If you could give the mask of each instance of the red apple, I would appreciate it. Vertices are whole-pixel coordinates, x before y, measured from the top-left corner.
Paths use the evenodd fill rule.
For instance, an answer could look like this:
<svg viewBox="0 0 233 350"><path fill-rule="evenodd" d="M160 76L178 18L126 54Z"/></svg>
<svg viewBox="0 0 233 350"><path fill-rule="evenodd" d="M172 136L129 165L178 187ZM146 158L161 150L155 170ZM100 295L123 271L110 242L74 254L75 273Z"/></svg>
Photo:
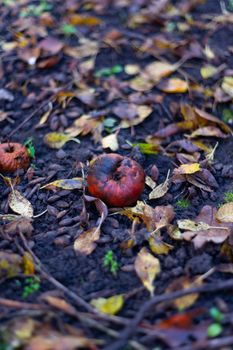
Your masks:
<svg viewBox="0 0 233 350"><path fill-rule="evenodd" d="M122 207L131 205L135 203L143 191L145 183L145 173L141 166L135 161L127 157L112 153L113 154L105 154L97 157L90 166L87 178L88 190L92 196L102 199L106 204L112 207Z"/></svg>
<svg viewBox="0 0 233 350"><path fill-rule="evenodd" d="M23 145L19 143L2 143L4 144L0 144L0 172L14 172L18 169L25 169L29 166L30 162L30 157L28 153L27 148Z"/></svg>

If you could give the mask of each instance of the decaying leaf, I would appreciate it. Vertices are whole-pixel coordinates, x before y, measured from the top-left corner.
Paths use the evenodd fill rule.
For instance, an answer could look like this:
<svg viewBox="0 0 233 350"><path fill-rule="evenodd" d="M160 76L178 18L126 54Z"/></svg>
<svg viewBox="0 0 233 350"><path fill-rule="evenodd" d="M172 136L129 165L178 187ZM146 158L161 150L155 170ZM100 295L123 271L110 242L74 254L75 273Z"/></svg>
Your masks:
<svg viewBox="0 0 233 350"><path fill-rule="evenodd" d="M155 288L153 284L154 280L156 277L160 272L160 263L158 259L148 252L146 248L142 248L138 254L135 261L134 267L137 274L146 289L150 292L151 296L153 296Z"/></svg>
<svg viewBox="0 0 233 350"><path fill-rule="evenodd" d="M184 290L192 287L199 286L203 283L203 279L201 278L196 278L192 280L185 276L179 277L181 278L176 279L170 284L166 290L167 294L168 293L174 292L180 290ZM191 294L189 294L189 295L174 299L172 303L177 309L181 311L191 306L195 303L199 296L199 294L195 293Z"/></svg>
<svg viewBox="0 0 233 350"><path fill-rule="evenodd" d="M80 235L74 242L74 247L75 251L81 254L88 255L92 253L95 250L96 246L96 242L99 239L101 231L101 226L103 222L106 218L108 214L108 210L106 205L104 202L97 198L85 195L84 198L85 201L95 204L96 208L100 214L100 217L98 221L96 226L89 229Z"/></svg>
<svg viewBox="0 0 233 350"><path fill-rule="evenodd" d="M31 203L17 190L13 189L11 193L9 194L8 201L10 207L15 213L20 214L20 215L25 217L32 218L33 216L33 208Z"/></svg>
<svg viewBox="0 0 233 350"><path fill-rule="evenodd" d="M79 14L72 14L69 18L69 22L71 25L78 26L96 26L101 24L102 22L103 21L99 18L92 16L87 16Z"/></svg>
<svg viewBox="0 0 233 350"><path fill-rule="evenodd" d="M215 218L221 222L224 222L233 223L233 202L229 202L222 205L218 210L215 217L217 217Z"/></svg>
<svg viewBox="0 0 233 350"><path fill-rule="evenodd" d="M193 220L187 220L182 222L178 222L180 228L184 227L185 233L184 231L182 235L183 239L190 241L191 240L193 241L195 248L201 248L205 243L210 241L219 244L223 242L227 239L231 232L232 228L232 223L220 223L216 218L217 209L206 204L201 210L198 216Z"/></svg>
<svg viewBox="0 0 233 350"><path fill-rule="evenodd" d="M150 192L149 197L150 201L152 199L157 199L163 197L167 192L169 188L169 184L170 182L169 178L170 170L169 170L165 181L161 184L157 186Z"/></svg>
<svg viewBox="0 0 233 350"><path fill-rule="evenodd" d="M233 77L227 76L225 77L224 78L222 84L222 86L221 86L225 93L226 92L229 96L233 97Z"/></svg>
<svg viewBox="0 0 233 350"><path fill-rule="evenodd" d="M11 278L16 276L23 272L23 263L22 258L20 255L6 252L1 251L0 254L0 280L6 279L7 278Z"/></svg>
<svg viewBox="0 0 233 350"><path fill-rule="evenodd" d="M74 247L75 251L81 254L88 255L89 255L94 251L96 247L96 243L94 242L98 241L98 240L100 236L100 226L96 226L96 227L91 228L83 233L77 238L76 239L74 243Z"/></svg>
<svg viewBox="0 0 233 350"><path fill-rule="evenodd" d="M137 116L131 119L126 119L121 121L120 126L122 128L127 128L138 125L139 124L143 122L152 112L152 108L149 106L146 105L136 106Z"/></svg>
<svg viewBox="0 0 233 350"><path fill-rule="evenodd" d="M115 295L108 298L104 298L92 299L90 303L93 306L99 311L106 314L110 315L114 315L118 313L122 308L124 304L124 299L122 294L118 294L120 295Z"/></svg>
<svg viewBox="0 0 233 350"><path fill-rule="evenodd" d="M68 141L74 141L78 143L80 143L80 141L72 136L68 134L54 132L50 132L44 136L44 143L51 148L55 149L59 149L63 147Z"/></svg>
<svg viewBox="0 0 233 350"><path fill-rule="evenodd" d="M207 66L203 66L200 70L200 71L202 78L207 79L212 77L216 74L218 73L218 68L212 65L205 65Z"/></svg>
<svg viewBox="0 0 233 350"><path fill-rule="evenodd" d="M150 236L148 240L150 249L154 254L161 255L163 254L166 255L173 249L173 246L163 241L161 234L159 232L155 234Z"/></svg>
<svg viewBox="0 0 233 350"><path fill-rule="evenodd" d="M3 229L5 233L11 236L13 236L20 233L18 232L20 232L28 237L30 237L33 231L32 220L31 218L21 216L17 215L3 215L2 217L0 216L1 219L5 221L7 221L9 222L5 224Z"/></svg>
<svg viewBox="0 0 233 350"><path fill-rule="evenodd" d="M26 252L25 252L22 258L23 260L23 270L25 275L33 275L35 272L35 268L33 258L30 253Z"/></svg>
<svg viewBox="0 0 233 350"><path fill-rule="evenodd" d="M76 177L78 178L64 179L56 180L52 182L42 186L40 189L48 189L61 188L67 190L82 189L85 184L85 182L82 178Z"/></svg>
<svg viewBox="0 0 233 350"><path fill-rule="evenodd" d="M134 218L139 218L143 221L146 226L146 227L149 232L156 231L163 227L166 227L173 219L175 215L173 207L171 205L165 206L157 206L154 208L144 203L145 202L138 201L136 206L134 207L127 207L117 212L122 215L126 215L130 220L134 221L136 219Z"/></svg>

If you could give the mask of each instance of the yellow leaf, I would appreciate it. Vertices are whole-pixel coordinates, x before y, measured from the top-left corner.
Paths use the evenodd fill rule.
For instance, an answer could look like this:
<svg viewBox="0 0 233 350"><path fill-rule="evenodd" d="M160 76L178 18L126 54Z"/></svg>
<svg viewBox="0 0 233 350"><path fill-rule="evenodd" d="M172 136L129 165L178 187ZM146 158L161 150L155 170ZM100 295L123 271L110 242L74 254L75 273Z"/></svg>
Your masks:
<svg viewBox="0 0 233 350"><path fill-rule="evenodd" d="M163 254L167 255L173 248L173 246L163 241L161 236L159 235L161 234L157 234L153 236L150 236L148 242L149 242L149 246L151 250L154 254L160 255Z"/></svg>
<svg viewBox="0 0 233 350"><path fill-rule="evenodd" d="M222 88L229 96L233 97L233 77L227 76L229 77L224 77L222 84Z"/></svg>
<svg viewBox="0 0 233 350"><path fill-rule="evenodd" d="M40 188L40 189L44 189L44 188L48 189L52 189L55 187L61 188L66 190L81 189L82 189L84 185L84 181L83 178L76 177L76 178L56 180L45 185Z"/></svg>
<svg viewBox="0 0 233 350"><path fill-rule="evenodd" d="M30 218L33 217L33 209L32 205L20 192L16 190L11 190L13 191L9 194L8 201L10 208L16 213L21 215L22 216Z"/></svg>
<svg viewBox="0 0 233 350"><path fill-rule="evenodd" d="M113 151L117 151L119 147L119 146L117 138L117 134L112 134L108 135L106 137L102 138L102 146L105 150L105 148L109 148Z"/></svg>
<svg viewBox="0 0 233 350"><path fill-rule="evenodd" d="M75 25L86 26L96 26L101 24L102 22L102 20L96 17L92 16L87 16L76 14L74 14L69 17L69 23L72 25L77 26Z"/></svg>
<svg viewBox="0 0 233 350"><path fill-rule="evenodd" d="M207 79L213 77L218 71L219 70L215 67L211 65L207 65L203 67L200 70L201 75L203 79Z"/></svg>
<svg viewBox="0 0 233 350"><path fill-rule="evenodd" d="M27 275L33 275L35 272L35 268L33 259L31 255L27 252L25 252L23 256L23 266L24 274Z"/></svg>
<svg viewBox="0 0 233 350"><path fill-rule="evenodd" d="M134 75L140 72L140 66L136 64L128 64L126 65L125 65L124 69L126 74L130 75Z"/></svg>
<svg viewBox="0 0 233 350"><path fill-rule="evenodd" d="M192 163L190 164L183 164L176 169L174 171L175 174L193 174L201 170L200 165L199 163Z"/></svg>
<svg viewBox="0 0 233 350"><path fill-rule="evenodd" d="M110 315L114 315L118 313L122 308L124 303L124 299L122 294L120 294L108 298L104 298L92 299L91 301L91 305L95 307L97 310L103 313Z"/></svg>
<svg viewBox="0 0 233 350"><path fill-rule="evenodd" d="M51 148L55 149L59 149L63 147L68 141L74 141L78 143L81 142L77 139L74 139L73 136L67 134L54 132L53 132L46 134L44 137L44 143Z"/></svg>
<svg viewBox="0 0 233 350"><path fill-rule="evenodd" d="M144 286L151 294L152 297L154 293L154 288L153 283L155 278L160 272L160 264L159 260L149 253L146 248L142 248L138 254L135 261L134 267L137 274Z"/></svg>
<svg viewBox="0 0 233 350"><path fill-rule="evenodd" d="M233 202L228 202L230 203L223 204L218 210L216 214L216 219L220 221L221 222L229 222L233 223Z"/></svg>
<svg viewBox="0 0 233 350"><path fill-rule="evenodd" d="M160 83L157 87L164 92L169 93L183 93L187 91L189 86L187 82L178 78L172 78L168 80Z"/></svg>

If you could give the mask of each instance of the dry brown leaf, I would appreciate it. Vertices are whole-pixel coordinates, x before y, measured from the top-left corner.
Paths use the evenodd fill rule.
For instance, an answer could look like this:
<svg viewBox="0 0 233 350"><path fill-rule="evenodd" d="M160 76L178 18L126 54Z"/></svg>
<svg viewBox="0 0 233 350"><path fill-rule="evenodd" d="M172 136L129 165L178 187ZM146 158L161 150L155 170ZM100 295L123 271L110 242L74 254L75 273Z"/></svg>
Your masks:
<svg viewBox="0 0 233 350"><path fill-rule="evenodd" d="M80 58L78 59L85 58L91 56L95 56L98 52L99 48L99 45L97 41L95 40L90 40L83 37L79 39L79 46L73 47L66 46L64 49L65 54L69 56L76 58L74 59Z"/></svg>
<svg viewBox="0 0 233 350"><path fill-rule="evenodd" d="M160 272L160 263L158 259L148 252L146 248L142 248L138 254L135 261L134 267L137 274L146 289L150 292L151 296L153 296L154 292L154 287L153 282L156 277Z"/></svg>
<svg viewBox="0 0 233 350"><path fill-rule="evenodd" d="M194 244L195 248L200 248L206 243L210 241L219 244L223 242L227 239L231 232L233 225L230 223L220 223L216 218L217 209L206 204L201 210L198 216L194 220L192 224L192 220L188 220L191 225L186 228L182 235L184 239L189 241L192 240Z"/></svg>
<svg viewBox="0 0 233 350"><path fill-rule="evenodd" d="M74 250L79 253L85 255L89 255L94 251L96 247L96 243L94 242L98 241L98 240L100 236L100 226L96 226L96 227L91 228L83 233L77 238L75 239L74 244Z"/></svg>
<svg viewBox="0 0 233 350"><path fill-rule="evenodd" d="M192 287L199 286L202 284L203 280L202 278L197 278L194 280L190 280L188 277L184 276L177 279L170 284L166 290L167 293L176 292L174 291L184 290ZM195 303L199 296L199 294L195 293L191 294L189 294L189 295L174 299L172 303L177 309L181 311L191 306Z"/></svg>
<svg viewBox="0 0 233 350"><path fill-rule="evenodd" d="M131 207L125 208L117 212L119 213L119 214L127 216L130 220L134 221L136 219L134 218L139 218L143 221L147 228L149 232L153 231L158 230L163 227L166 227L173 219L175 215L173 208L171 205L165 206L156 206L155 209L141 201L138 201L136 206L135 207Z"/></svg>
<svg viewBox="0 0 233 350"><path fill-rule="evenodd" d="M154 82L153 82L147 78L149 77L145 74L141 73L141 74L135 77L128 82L130 88L136 91L141 92L147 91L152 89L154 85Z"/></svg>
<svg viewBox="0 0 233 350"><path fill-rule="evenodd" d="M218 210L215 217L217 217L215 218L221 222L228 222L233 223L233 202L229 202L222 205Z"/></svg>
<svg viewBox="0 0 233 350"><path fill-rule="evenodd" d="M134 126L135 126L141 123L152 113L153 109L149 106L145 105L140 105L142 106L136 106L137 116L132 119L128 120L122 120L119 126L121 128L128 128Z"/></svg>
<svg viewBox="0 0 233 350"><path fill-rule="evenodd" d="M33 208L31 203L18 191L14 189L13 189L11 193L9 194L8 201L10 208L16 213L28 218L32 218L33 216Z"/></svg>
<svg viewBox="0 0 233 350"><path fill-rule="evenodd" d="M163 197L167 192L169 188L169 184L170 182L169 177L170 171L169 169L166 180L161 184L157 186L150 192L149 197L150 201L152 199L157 199Z"/></svg>
<svg viewBox="0 0 233 350"><path fill-rule="evenodd" d="M207 126L205 127L199 128L193 132L192 133L189 137L191 138L200 137L215 137L226 138L227 136L227 134L223 133L220 129L214 126Z"/></svg>
<svg viewBox="0 0 233 350"><path fill-rule="evenodd" d="M66 133L75 137L79 135L85 136L86 135L90 133L94 133L96 129L98 129L99 126L102 125L102 118L92 118L92 116L90 115L82 115L81 117L77 118L71 126L65 130Z"/></svg>
<svg viewBox="0 0 233 350"><path fill-rule="evenodd" d="M7 278L11 278L16 276L23 272L23 261L21 256L17 254L10 253L1 251L0 254L0 279L3 280Z"/></svg>

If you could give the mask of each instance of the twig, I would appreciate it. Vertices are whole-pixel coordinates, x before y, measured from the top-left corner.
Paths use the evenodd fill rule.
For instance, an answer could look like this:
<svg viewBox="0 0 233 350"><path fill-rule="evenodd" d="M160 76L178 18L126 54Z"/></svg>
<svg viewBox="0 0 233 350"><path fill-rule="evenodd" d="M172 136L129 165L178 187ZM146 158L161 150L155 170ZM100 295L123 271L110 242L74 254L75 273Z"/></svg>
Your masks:
<svg viewBox="0 0 233 350"><path fill-rule="evenodd" d="M8 138L10 138L12 136L27 123L30 119L42 109L49 104L50 101L51 103L54 98L54 94L53 96L49 98L46 102L43 103L30 114L29 115L29 116L24 119L16 128L12 130L10 134L9 133Z"/></svg>
<svg viewBox="0 0 233 350"><path fill-rule="evenodd" d="M184 290L174 292L153 297L152 299L144 303L139 310L134 318L129 325L125 327L125 330L121 334L120 339L110 345L106 346L103 350L121 350L127 344L129 339L133 336L136 331L139 324L150 310L154 308L154 306L162 302L166 302L189 294L198 293L213 293L218 291L223 290L233 289L233 279L224 282L208 284L202 286L189 288Z"/></svg>
<svg viewBox="0 0 233 350"><path fill-rule="evenodd" d="M22 302L1 297L0 300L0 305L4 307L20 309L25 309L40 310L42 309L42 305L40 304L35 304L24 302Z"/></svg>
<svg viewBox="0 0 233 350"><path fill-rule="evenodd" d="M190 346L186 346L173 349L175 350L190 350L215 349L223 349L223 347L228 346L233 344L233 336L229 336L227 337L222 337L220 338L207 340L195 342L191 347Z"/></svg>
<svg viewBox="0 0 233 350"><path fill-rule="evenodd" d="M46 271L39 259L33 252L29 246L27 241L24 236L20 231L19 233L20 237L23 243L24 247L31 255L36 263L36 267L42 276L57 288L63 292L68 296L74 300L77 304L78 305L83 307L90 312L96 313L96 310L88 303L75 293L69 289L57 280Z"/></svg>

